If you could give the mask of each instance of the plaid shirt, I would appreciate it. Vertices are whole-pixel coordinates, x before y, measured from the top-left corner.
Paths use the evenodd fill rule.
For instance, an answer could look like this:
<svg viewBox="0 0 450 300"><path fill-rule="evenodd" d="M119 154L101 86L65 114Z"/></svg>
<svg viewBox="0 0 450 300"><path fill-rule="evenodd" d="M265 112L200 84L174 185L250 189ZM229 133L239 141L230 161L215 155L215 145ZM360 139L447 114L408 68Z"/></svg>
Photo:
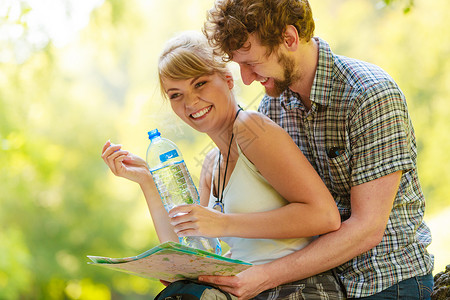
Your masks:
<svg viewBox="0 0 450 300"><path fill-rule="evenodd" d="M407 109L405 97L391 77L378 67L368 63L333 54L325 41L318 38L319 44L319 60L310 96L312 107L307 111L296 93L286 90L279 98L273 98L266 95L260 104L259 111L271 118L288 132L318 173L330 191L336 202L343 222L351 216L350 190L352 186L368 182L399 170L403 171L401 181L382 241L371 250L358 256L336 268L345 287L348 297L365 297L379 292L405 279L430 273L433 267L433 256L428 253L426 248L431 242L431 232L423 221L425 201L419 182L416 166L417 153L414 133Z"/></svg>

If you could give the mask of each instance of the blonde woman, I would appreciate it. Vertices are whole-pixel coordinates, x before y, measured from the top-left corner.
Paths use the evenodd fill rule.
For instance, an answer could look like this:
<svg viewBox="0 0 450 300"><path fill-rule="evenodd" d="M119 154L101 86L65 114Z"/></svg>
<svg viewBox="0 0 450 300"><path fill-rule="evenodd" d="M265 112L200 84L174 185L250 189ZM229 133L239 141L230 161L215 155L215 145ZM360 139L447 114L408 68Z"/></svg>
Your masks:
<svg viewBox="0 0 450 300"><path fill-rule="evenodd" d="M200 205L189 205L179 206L166 213L144 160L108 142L104 145L102 157L115 175L127 178L140 184L148 205L160 241L178 241L179 236L196 236L219 237L231 247L228 256L253 263L255 268L295 252L309 244L315 237L339 229L340 217L332 197L316 172L286 132L268 118L256 112L244 111L237 105L233 92L234 80L224 62L214 55L204 36L199 33L186 32L169 41L159 59L159 73L161 89L176 115L195 130L207 134L217 147L207 155L203 165L200 180ZM330 299L342 299L342 293L332 273L326 272L310 278L261 292L256 299L281 298L295 295L299 299L315 297L320 298L321 293Z"/></svg>

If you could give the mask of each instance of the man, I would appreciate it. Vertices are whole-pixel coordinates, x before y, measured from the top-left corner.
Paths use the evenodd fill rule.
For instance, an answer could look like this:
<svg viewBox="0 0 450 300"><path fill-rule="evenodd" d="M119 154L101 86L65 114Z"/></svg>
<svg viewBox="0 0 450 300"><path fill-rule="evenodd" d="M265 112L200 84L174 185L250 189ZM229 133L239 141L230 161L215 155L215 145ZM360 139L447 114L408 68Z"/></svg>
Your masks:
<svg viewBox="0 0 450 300"><path fill-rule="evenodd" d="M218 0L209 12L204 31L210 42L225 58L239 64L243 82L248 85L257 80L265 87L266 93L258 109L274 120L289 133L319 174L333 195L341 214L342 224L339 230L319 237L311 244L295 253L267 264L253 267L234 277L204 276L200 280L212 283L244 300L253 297L265 290L334 268L349 298L390 299L428 299L433 285L432 271L434 258L425 250L431 241L430 231L423 221L425 202L417 174L415 137L404 96L392 78L378 67L364 62L333 54L325 40L313 38L314 24L308 0Z"/></svg>

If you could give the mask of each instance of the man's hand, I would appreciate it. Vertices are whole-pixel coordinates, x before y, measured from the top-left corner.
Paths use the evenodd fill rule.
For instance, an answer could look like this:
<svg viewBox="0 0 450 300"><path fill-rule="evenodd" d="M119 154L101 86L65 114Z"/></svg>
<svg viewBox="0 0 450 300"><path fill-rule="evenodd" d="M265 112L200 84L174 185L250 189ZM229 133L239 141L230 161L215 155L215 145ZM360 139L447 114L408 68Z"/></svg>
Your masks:
<svg viewBox="0 0 450 300"><path fill-rule="evenodd" d="M263 265L256 265L234 276L200 276L198 279L203 282L211 284L219 288L236 296L240 300L251 299L267 289L273 288L275 286L270 285L270 276L266 273Z"/></svg>
<svg viewBox="0 0 450 300"><path fill-rule="evenodd" d="M166 287L169 286L171 282L166 281L162 280L158 280Z"/></svg>

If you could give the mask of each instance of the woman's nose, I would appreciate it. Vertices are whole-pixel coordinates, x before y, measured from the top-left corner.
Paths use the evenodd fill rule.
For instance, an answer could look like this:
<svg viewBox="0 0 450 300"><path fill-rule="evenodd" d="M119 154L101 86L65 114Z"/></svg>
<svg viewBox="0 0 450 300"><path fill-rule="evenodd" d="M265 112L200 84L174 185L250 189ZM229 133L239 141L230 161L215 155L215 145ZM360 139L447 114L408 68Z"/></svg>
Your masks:
<svg viewBox="0 0 450 300"><path fill-rule="evenodd" d="M249 85L256 79L256 75L253 71L251 67L243 64L241 64L240 67L240 71L242 80L245 85Z"/></svg>
<svg viewBox="0 0 450 300"><path fill-rule="evenodd" d="M185 103L186 107L192 107L196 105L199 101L199 97L196 96L198 95L192 94L185 96Z"/></svg>

